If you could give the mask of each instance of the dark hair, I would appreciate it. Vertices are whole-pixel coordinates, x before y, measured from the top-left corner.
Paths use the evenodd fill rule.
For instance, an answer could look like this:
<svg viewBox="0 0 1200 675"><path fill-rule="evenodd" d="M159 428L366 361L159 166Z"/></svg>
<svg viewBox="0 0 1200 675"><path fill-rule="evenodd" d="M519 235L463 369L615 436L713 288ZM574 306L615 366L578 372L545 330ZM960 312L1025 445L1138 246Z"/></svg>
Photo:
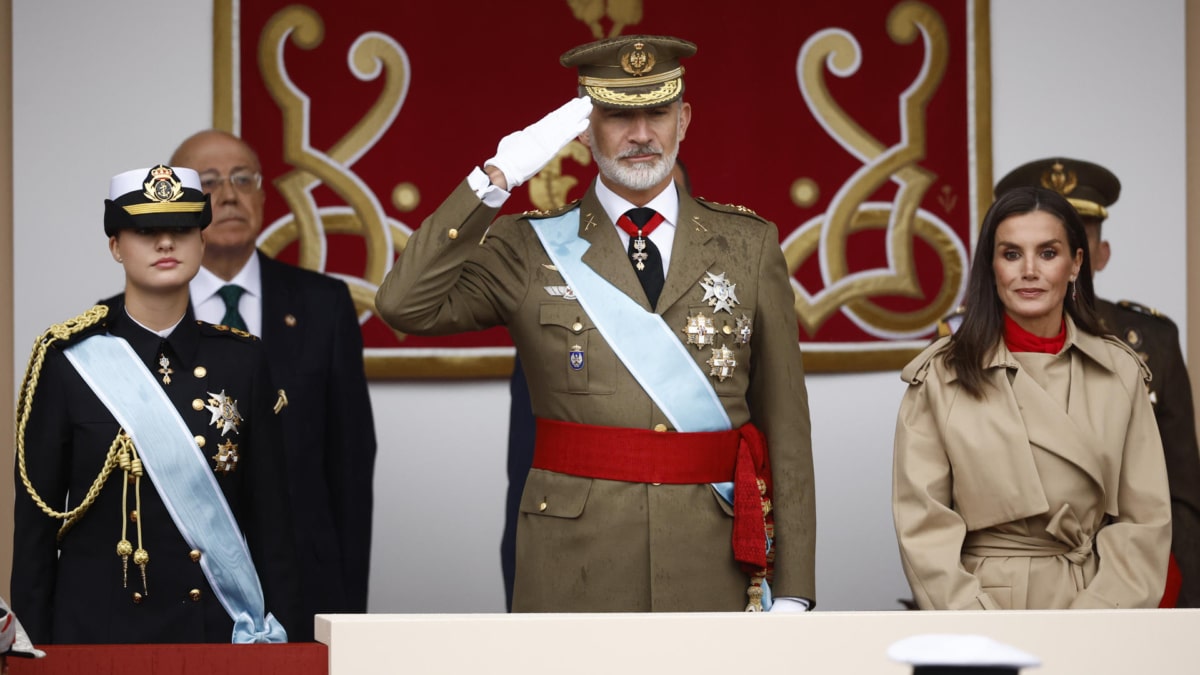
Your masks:
<svg viewBox="0 0 1200 675"><path fill-rule="evenodd" d="M946 357L946 363L954 368L959 381L967 392L977 398L982 396L984 360L1003 337L1005 309L999 298L993 265L995 250L996 228L1009 217L1040 211L1050 214L1063 223L1072 258L1076 251L1082 250L1082 264L1074 282L1074 293L1068 293L1064 299L1064 307L1078 328L1094 334L1101 333L1095 313L1090 255L1085 229L1078 213L1063 196L1054 191L1038 187L1020 187L1004 193L991 206L984 217L979 238L974 252L965 299L966 310L961 325L953 335Z"/></svg>

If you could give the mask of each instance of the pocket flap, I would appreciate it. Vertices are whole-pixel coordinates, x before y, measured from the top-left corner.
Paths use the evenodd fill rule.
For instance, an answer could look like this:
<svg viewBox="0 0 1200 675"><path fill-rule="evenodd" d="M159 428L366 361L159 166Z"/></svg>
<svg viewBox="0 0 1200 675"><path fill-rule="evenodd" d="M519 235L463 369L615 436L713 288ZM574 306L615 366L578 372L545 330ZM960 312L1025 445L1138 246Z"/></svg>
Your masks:
<svg viewBox="0 0 1200 675"><path fill-rule="evenodd" d="M592 483L592 479L552 472L540 469L531 469L522 496L519 511L523 513L563 518L577 518L583 513Z"/></svg>
<svg viewBox="0 0 1200 675"><path fill-rule="evenodd" d="M576 333L595 328L590 318L578 303L546 303L539 306L539 314L540 324L559 326Z"/></svg>

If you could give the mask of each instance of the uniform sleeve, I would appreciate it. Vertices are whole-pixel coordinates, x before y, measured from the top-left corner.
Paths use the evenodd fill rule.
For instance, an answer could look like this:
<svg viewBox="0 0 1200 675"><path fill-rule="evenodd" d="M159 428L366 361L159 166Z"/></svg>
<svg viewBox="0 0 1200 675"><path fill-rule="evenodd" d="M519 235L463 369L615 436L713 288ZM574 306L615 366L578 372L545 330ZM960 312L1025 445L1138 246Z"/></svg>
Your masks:
<svg viewBox="0 0 1200 675"><path fill-rule="evenodd" d="M247 466L242 478L245 483L243 493L249 500L239 519L263 589L267 612L273 614L288 632L291 640L295 634L312 634L311 626L300 632L297 622L302 620L298 599L301 592L290 510L288 506L286 459L281 423L273 408L278 395L272 383L260 342L253 344L254 359L250 364L255 373L251 390L250 447L245 454Z"/></svg>
<svg viewBox="0 0 1200 675"><path fill-rule="evenodd" d="M1165 362L1153 364L1154 377L1160 381L1158 385L1159 399L1153 407L1164 450L1171 501L1172 521L1172 549L1182 577L1182 586L1177 602L1178 607L1200 607L1200 450L1197 446L1192 390L1176 332L1172 331L1170 339L1165 341L1164 352L1158 355Z"/></svg>
<svg viewBox="0 0 1200 675"><path fill-rule="evenodd" d="M1100 567L1091 582L1073 601L1071 608L1156 608L1164 590L1171 539L1171 514L1164 456L1150 401L1141 378L1135 377L1130 385L1131 417L1126 433L1118 483L1118 512L1114 521L1100 529L1096 537L1096 549Z"/></svg>
<svg viewBox="0 0 1200 675"><path fill-rule="evenodd" d="M329 430L324 464L343 563L344 582L349 606L365 613L367 606L373 507L373 480L376 450L376 441L371 404L364 370L362 337L349 292L343 286L330 312L330 320L335 324L328 393L325 397Z"/></svg>
<svg viewBox="0 0 1200 675"><path fill-rule="evenodd" d="M395 329L418 335L441 335L487 328L503 323L524 293L528 277L522 272L529 254L512 238L514 223L504 219L488 232L488 226L496 214L496 209L485 206L464 181L412 236L377 292L376 306L381 318Z"/></svg>
<svg viewBox="0 0 1200 675"><path fill-rule="evenodd" d="M53 605L57 574L57 530L62 522L45 515L34 502L23 483L18 465L15 486L13 564L11 579L12 605L34 644L53 644ZM66 412L66 401L63 376L70 367L58 349L50 349L46 356L24 433L24 453L27 476L39 495L51 508L64 511L70 479L70 422Z"/></svg>
<svg viewBox="0 0 1200 675"><path fill-rule="evenodd" d="M766 228L762 246L760 279L752 343L753 364L747 396L752 421L766 437L772 475L775 528L775 577L771 590L778 597L798 597L816 601L815 576L815 546L816 524L814 482L809 407L794 307L794 297L776 227Z"/></svg>
<svg viewBox="0 0 1200 675"><path fill-rule="evenodd" d="M951 465L938 429L935 409L931 402L940 383L932 375L923 382L911 385L904 395L898 417L894 443L893 476L893 514L903 568L919 609L998 609L996 603L983 589L979 580L961 565L961 553L967 529L964 520L951 506L953 489Z"/></svg>

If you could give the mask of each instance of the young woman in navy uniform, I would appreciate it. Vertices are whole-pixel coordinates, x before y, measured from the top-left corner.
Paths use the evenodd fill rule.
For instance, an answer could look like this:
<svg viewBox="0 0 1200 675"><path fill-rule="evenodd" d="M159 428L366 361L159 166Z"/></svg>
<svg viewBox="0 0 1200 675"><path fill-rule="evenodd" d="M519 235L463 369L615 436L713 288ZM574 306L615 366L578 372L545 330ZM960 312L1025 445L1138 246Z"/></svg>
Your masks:
<svg viewBox="0 0 1200 675"><path fill-rule="evenodd" d="M104 218L111 256L125 268L125 292L64 323L50 327L36 342L18 400L13 605L36 643L285 642L298 594L278 421L287 397L271 385L260 341L244 332L194 320L187 285L200 266L211 210L194 171L158 165L114 176Z"/></svg>

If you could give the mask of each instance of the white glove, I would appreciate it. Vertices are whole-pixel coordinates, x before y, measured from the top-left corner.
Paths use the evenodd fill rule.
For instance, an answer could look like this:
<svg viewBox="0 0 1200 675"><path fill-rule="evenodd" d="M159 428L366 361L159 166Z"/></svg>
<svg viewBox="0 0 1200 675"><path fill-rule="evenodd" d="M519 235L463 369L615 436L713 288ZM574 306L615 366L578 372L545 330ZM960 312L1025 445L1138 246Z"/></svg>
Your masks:
<svg viewBox="0 0 1200 675"><path fill-rule="evenodd" d="M565 145L588 128L592 104L590 97L583 96L572 100L524 129L505 136L499 143L495 156L485 162L484 167L493 166L502 172L508 184L509 192L539 172Z"/></svg>
<svg viewBox="0 0 1200 675"><path fill-rule="evenodd" d="M776 597L773 600L770 612L779 613L794 613L810 611L811 607L810 601L804 598L784 597Z"/></svg>

